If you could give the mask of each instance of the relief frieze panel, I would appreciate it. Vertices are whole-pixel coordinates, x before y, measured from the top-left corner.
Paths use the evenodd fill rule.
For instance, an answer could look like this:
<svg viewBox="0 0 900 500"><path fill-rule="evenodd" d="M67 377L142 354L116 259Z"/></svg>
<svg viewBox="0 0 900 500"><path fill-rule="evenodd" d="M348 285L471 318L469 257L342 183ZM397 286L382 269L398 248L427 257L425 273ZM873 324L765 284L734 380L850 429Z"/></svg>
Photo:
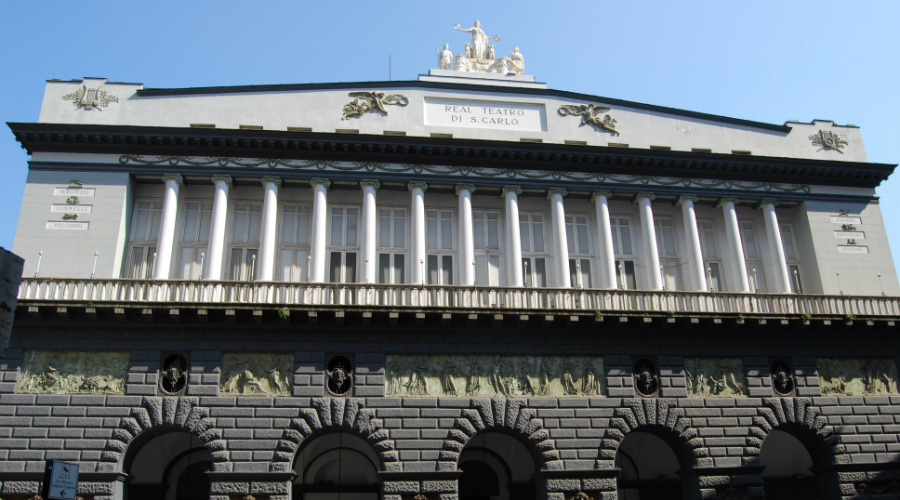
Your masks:
<svg viewBox="0 0 900 500"><path fill-rule="evenodd" d="M817 363L821 389L823 395L847 395L852 396L882 394L898 394L897 364L891 359L883 358L818 358Z"/></svg>
<svg viewBox="0 0 900 500"><path fill-rule="evenodd" d="M262 396L289 396L291 392L291 379L293 372L293 355L277 353L223 353L222 370L220 381L220 395Z"/></svg>
<svg viewBox="0 0 900 500"><path fill-rule="evenodd" d="M747 387L741 358L685 358L685 374L688 397L733 397L744 396Z"/></svg>
<svg viewBox="0 0 900 500"><path fill-rule="evenodd" d="M426 355L388 355L386 363L386 395L424 396L493 396L497 397L528 396L601 396L606 394L606 379L602 357L538 356L452 355L448 356Z"/></svg>
<svg viewBox="0 0 900 500"><path fill-rule="evenodd" d="M124 351L72 351L30 350L25 352L17 389L18 393L45 394L76 394L80 393L99 394L124 394L126 376L129 364L129 353Z"/></svg>

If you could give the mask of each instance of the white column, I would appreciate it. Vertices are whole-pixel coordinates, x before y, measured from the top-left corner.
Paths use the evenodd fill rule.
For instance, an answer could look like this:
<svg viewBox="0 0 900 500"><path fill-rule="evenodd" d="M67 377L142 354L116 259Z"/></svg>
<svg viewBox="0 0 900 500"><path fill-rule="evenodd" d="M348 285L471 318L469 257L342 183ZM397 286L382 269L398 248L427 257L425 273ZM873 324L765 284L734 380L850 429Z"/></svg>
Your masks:
<svg viewBox="0 0 900 500"><path fill-rule="evenodd" d="M312 228L310 246L310 260L308 274L309 282L325 282L326 271L327 233L327 191L331 184L328 179L314 178L309 181L314 190L313 197Z"/></svg>
<svg viewBox="0 0 900 500"><path fill-rule="evenodd" d="M260 281L273 281L277 228L277 198L279 188L282 182L281 178L275 177L264 177L260 180L264 187L264 196L262 212L262 225L260 235L259 257L257 263L256 278Z"/></svg>
<svg viewBox="0 0 900 500"><path fill-rule="evenodd" d="M424 198L424 193L427 188L427 184L422 182L412 182L407 185L412 196L411 201L411 263L410 283L417 284L424 284L426 280L425 262L426 256L426 228Z"/></svg>
<svg viewBox="0 0 900 500"><path fill-rule="evenodd" d="M363 222L361 244L361 252L363 260L363 270L362 277L364 283L375 283L377 280L377 258L376 254L377 246L377 218L376 193L380 186L380 182L376 180L364 180L360 182L363 192L362 215Z"/></svg>
<svg viewBox="0 0 900 500"><path fill-rule="evenodd" d="M556 266L555 273L555 282L557 287L566 288L571 288L571 278L569 272L569 261L565 223L565 214L563 198L568 192L564 189L551 189L547 191L551 206L551 216L553 235L554 255L553 255Z"/></svg>
<svg viewBox="0 0 900 500"><path fill-rule="evenodd" d="M785 257L784 249L777 217L775 210L775 200L761 200L759 208L763 209L763 214L769 247L770 257L773 264L774 276L774 289L775 293L791 293L790 276Z"/></svg>
<svg viewBox="0 0 900 500"><path fill-rule="evenodd" d="M688 262L689 284L693 287L693 291L708 291L708 286L706 280L706 276L702 254L702 249L696 217L694 203L698 198L694 196L681 196L676 204L681 206L686 245L688 253L687 258Z"/></svg>
<svg viewBox="0 0 900 500"><path fill-rule="evenodd" d="M746 266L746 264L735 206L737 200L733 198L722 198L717 205L723 209L723 217L725 222L726 234L729 256L731 257L732 269L738 279L739 291L746 293L751 292Z"/></svg>
<svg viewBox="0 0 900 500"><path fill-rule="evenodd" d="M617 275L616 270L615 255L608 203L608 198L612 195L607 192L594 192L592 195L592 200L595 204L599 240L601 279L600 287L607 289L617 289Z"/></svg>
<svg viewBox="0 0 900 500"><path fill-rule="evenodd" d="M225 175L218 175L211 178L215 186L215 190L213 204L207 256L207 269L204 275L210 280L221 280L222 274L222 266L226 228L227 200L233 177Z"/></svg>
<svg viewBox="0 0 900 500"><path fill-rule="evenodd" d="M656 237L655 225L653 217L651 202L656 197L651 193L638 193L635 199L639 206L643 238L645 245L645 251L649 280L648 284L651 290L660 290L664 289L658 250L658 243Z"/></svg>
<svg viewBox="0 0 900 500"><path fill-rule="evenodd" d="M460 284L466 286L473 286L475 282L474 255L474 242L472 208L472 194L476 190L475 186L466 184L456 185L455 190L459 200L459 258Z"/></svg>
<svg viewBox="0 0 900 500"><path fill-rule="evenodd" d="M520 222L518 204L518 196L522 191L520 187L516 186L505 186L503 189L503 194L505 201L506 230L507 246L506 244L508 286L519 287L524 287L524 280L522 262L522 250L520 230Z"/></svg>
<svg viewBox="0 0 900 500"><path fill-rule="evenodd" d="M157 254L154 266L153 279L168 279L169 275L174 243L179 189L183 184L183 178L179 175L165 175L161 177L165 184L165 188L157 247Z"/></svg>

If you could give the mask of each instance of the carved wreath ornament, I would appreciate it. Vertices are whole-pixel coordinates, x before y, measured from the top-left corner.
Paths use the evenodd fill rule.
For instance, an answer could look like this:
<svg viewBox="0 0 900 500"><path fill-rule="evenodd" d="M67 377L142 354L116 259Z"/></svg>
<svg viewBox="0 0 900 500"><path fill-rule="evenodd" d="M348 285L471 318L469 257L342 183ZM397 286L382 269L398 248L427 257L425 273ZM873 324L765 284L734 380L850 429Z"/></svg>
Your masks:
<svg viewBox="0 0 900 500"><path fill-rule="evenodd" d="M825 131L820 129L817 133L809 136L813 146L819 147L818 151L829 150L837 151L839 153L843 154L842 150L849 142L832 131Z"/></svg>
<svg viewBox="0 0 900 500"><path fill-rule="evenodd" d="M558 112L561 116L566 116L570 115L581 116L582 120L579 126L590 124L602 131L607 131L617 137L619 133L615 128L616 120L606 113L612 108L591 104L585 105L561 105Z"/></svg>
<svg viewBox="0 0 900 500"><path fill-rule="evenodd" d="M76 108L88 110L95 109L102 112L101 108L106 107L112 102L120 102L117 97L99 88L88 88L83 84L78 90L62 97L62 99L72 101Z"/></svg>
<svg viewBox="0 0 900 500"><path fill-rule="evenodd" d="M350 92L348 96L356 98L344 106L342 119L345 120L349 118L358 118L367 113L377 112L386 115L388 114L385 105L392 105L407 106L409 102L408 98L399 94L391 94L387 95L383 92L375 92L361 91L359 92Z"/></svg>

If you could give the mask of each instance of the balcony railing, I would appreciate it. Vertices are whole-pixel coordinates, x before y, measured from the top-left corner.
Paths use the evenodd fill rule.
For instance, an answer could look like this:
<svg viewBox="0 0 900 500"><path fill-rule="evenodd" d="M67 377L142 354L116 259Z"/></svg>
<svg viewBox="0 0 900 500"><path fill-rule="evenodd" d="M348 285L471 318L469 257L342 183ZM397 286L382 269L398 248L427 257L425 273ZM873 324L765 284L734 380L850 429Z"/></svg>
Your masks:
<svg viewBox="0 0 900 500"><path fill-rule="evenodd" d="M867 316L900 316L900 297L868 296L726 293L624 290L446 286L325 283L308 283L100 279L88 280L44 278L23 278L19 289L18 300L136 303L176 303L290 306L294 305L461 309L521 309L525 310L684 313L708 313Z"/></svg>

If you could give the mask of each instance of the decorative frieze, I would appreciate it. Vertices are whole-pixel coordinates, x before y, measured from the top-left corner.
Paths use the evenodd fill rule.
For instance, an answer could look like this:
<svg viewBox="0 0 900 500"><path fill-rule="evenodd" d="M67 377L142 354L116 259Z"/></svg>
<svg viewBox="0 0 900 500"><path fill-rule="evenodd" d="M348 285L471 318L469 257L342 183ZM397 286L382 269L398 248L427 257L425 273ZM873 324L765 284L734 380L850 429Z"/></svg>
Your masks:
<svg viewBox="0 0 900 500"><path fill-rule="evenodd" d="M26 351L16 392L27 393L72 394L77 393L113 394L123 394L130 355L125 351L73 351L34 350Z"/></svg>
<svg viewBox="0 0 900 500"><path fill-rule="evenodd" d="M602 357L456 355L444 356L422 355L388 355L386 367L386 395L474 396L580 396L585 395L600 396L606 394L606 387L604 366Z"/></svg>
<svg viewBox="0 0 900 500"><path fill-rule="evenodd" d="M894 360L886 358L818 358L817 363L821 388L823 395L849 395L898 394L897 366Z"/></svg>
<svg viewBox="0 0 900 500"><path fill-rule="evenodd" d="M263 353L224 353L222 361L222 372L220 380L220 394L225 395L262 396L289 396L291 391L291 382L290 378L293 372L293 356L289 354Z"/></svg>
<svg viewBox="0 0 900 500"><path fill-rule="evenodd" d="M742 361L738 358L685 358L685 366L687 389L689 397L735 397L745 395L746 384Z"/></svg>

